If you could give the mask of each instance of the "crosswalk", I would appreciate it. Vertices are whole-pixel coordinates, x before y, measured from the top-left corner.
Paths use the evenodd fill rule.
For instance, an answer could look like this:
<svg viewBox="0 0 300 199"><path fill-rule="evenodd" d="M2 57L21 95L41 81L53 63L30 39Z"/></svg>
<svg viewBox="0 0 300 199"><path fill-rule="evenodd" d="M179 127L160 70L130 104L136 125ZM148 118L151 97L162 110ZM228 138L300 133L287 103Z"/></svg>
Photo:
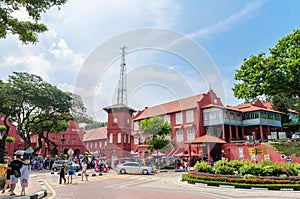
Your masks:
<svg viewBox="0 0 300 199"><path fill-rule="evenodd" d="M170 180L166 178L161 178L154 175L146 175L148 176L140 175L130 175L110 174L105 174L101 176L89 176L87 182L84 177L84 181L81 181L81 176L79 176L73 177L72 185L81 185L79 184L90 182L104 180L113 178L118 179L127 179L128 181L112 185L106 186L109 187L117 187L115 186L122 187L129 186L134 184L138 184L152 182L157 181L166 182ZM68 186L70 184L60 184L58 183L59 179L59 175L50 175L46 177L46 180L53 188L58 187ZM66 178L67 180L67 175Z"/></svg>

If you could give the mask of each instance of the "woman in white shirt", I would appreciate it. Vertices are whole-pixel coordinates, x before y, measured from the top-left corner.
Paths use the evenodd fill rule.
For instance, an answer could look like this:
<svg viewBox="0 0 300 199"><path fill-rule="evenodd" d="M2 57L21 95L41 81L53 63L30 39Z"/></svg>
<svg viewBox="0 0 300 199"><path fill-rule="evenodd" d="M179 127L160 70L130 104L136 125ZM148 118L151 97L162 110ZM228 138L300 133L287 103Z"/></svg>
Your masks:
<svg viewBox="0 0 300 199"><path fill-rule="evenodd" d="M29 174L30 170L30 160L26 159L28 160L25 160L23 165L21 169L20 168L21 174L21 176L20 177L22 190L21 191L21 196L24 196L25 194L25 188L28 187Z"/></svg>

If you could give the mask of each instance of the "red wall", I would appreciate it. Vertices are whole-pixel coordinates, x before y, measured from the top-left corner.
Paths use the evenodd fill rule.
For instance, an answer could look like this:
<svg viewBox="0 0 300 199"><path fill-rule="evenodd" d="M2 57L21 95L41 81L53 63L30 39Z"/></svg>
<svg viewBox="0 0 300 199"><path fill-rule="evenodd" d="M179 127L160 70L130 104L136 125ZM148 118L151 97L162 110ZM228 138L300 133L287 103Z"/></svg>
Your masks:
<svg viewBox="0 0 300 199"><path fill-rule="evenodd" d="M20 136L17 133L16 126L12 124L8 121L7 120L7 124L11 127L10 128L8 135L9 136L11 136L15 138L15 142L13 143L7 143L6 141L5 148L5 149L7 153L9 156L13 156L13 152L17 150L22 149L21 140ZM5 126L3 121L5 117L3 116L1 116L0 119L0 125L1 125Z"/></svg>
<svg viewBox="0 0 300 199"><path fill-rule="evenodd" d="M249 147L253 147L253 143L230 143L232 144L227 144L223 145L222 149L224 150L224 157L228 159L229 160L250 160L250 156L248 150ZM266 154L269 154L270 158L270 161L277 163L287 163L287 160L281 158L281 154L276 151L272 148L264 144L258 143L256 144L256 148L266 148ZM238 147L243 147L244 157L245 158L240 158L239 155L238 151ZM290 157L292 158L292 162L295 163L295 162L300 163L300 158L298 157ZM264 160L264 156L262 155L258 155L258 161L262 161Z"/></svg>

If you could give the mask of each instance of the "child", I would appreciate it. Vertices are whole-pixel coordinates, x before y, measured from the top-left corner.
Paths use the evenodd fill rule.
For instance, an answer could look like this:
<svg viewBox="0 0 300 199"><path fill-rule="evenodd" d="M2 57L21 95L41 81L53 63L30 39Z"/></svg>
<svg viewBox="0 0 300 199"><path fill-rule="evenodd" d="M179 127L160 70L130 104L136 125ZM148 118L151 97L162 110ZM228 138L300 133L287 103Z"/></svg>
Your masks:
<svg viewBox="0 0 300 199"><path fill-rule="evenodd" d="M66 183L71 184L72 184L72 176L75 175L75 171L73 165L72 167L72 162L70 162L68 168L67 172L68 176L68 182Z"/></svg>
<svg viewBox="0 0 300 199"><path fill-rule="evenodd" d="M81 179L83 182L83 176L84 174L87 182L88 180L86 172L87 170L87 165L86 160L83 160L81 165L82 167L82 179Z"/></svg>

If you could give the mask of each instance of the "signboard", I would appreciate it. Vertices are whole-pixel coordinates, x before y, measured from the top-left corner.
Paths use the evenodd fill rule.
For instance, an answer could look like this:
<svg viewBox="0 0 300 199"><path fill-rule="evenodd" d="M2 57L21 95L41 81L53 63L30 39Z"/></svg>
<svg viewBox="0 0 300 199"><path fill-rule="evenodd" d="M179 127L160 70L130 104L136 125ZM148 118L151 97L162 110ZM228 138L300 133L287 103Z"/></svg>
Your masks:
<svg viewBox="0 0 300 199"><path fill-rule="evenodd" d="M281 139L285 140L287 137L286 138L286 133L284 132L278 132L278 136L280 140Z"/></svg>
<svg viewBox="0 0 300 199"><path fill-rule="evenodd" d="M253 155L257 154L258 155L264 155L266 152L266 148L256 148L256 154L255 152L255 148L248 148L249 154Z"/></svg>
<svg viewBox="0 0 300 199"><path fill-rule="evenodd" d="M32 153L35 151L32 149L34 148L30 147L26 149L27 152Z"/></svg>
<svg viewBox="0 0 300 199"><path fill-rule="evenodd" d="M270 161L270 155L269 154L265 154L264 156L264 160L269 161Z"/></svg>
<svg viewBox="0 0 300 199"><path fill-rule="evenodd" d="M257 148L257 154L260 155L264 155L266 152L266 148Z"/></svg>
<svg viewBox="0 0 300 199"><path fill-rule="evenodd" d="M68 153L69 156L72 156L74 152L72 149L73 148L70 148L67 153Z"/></svg>

